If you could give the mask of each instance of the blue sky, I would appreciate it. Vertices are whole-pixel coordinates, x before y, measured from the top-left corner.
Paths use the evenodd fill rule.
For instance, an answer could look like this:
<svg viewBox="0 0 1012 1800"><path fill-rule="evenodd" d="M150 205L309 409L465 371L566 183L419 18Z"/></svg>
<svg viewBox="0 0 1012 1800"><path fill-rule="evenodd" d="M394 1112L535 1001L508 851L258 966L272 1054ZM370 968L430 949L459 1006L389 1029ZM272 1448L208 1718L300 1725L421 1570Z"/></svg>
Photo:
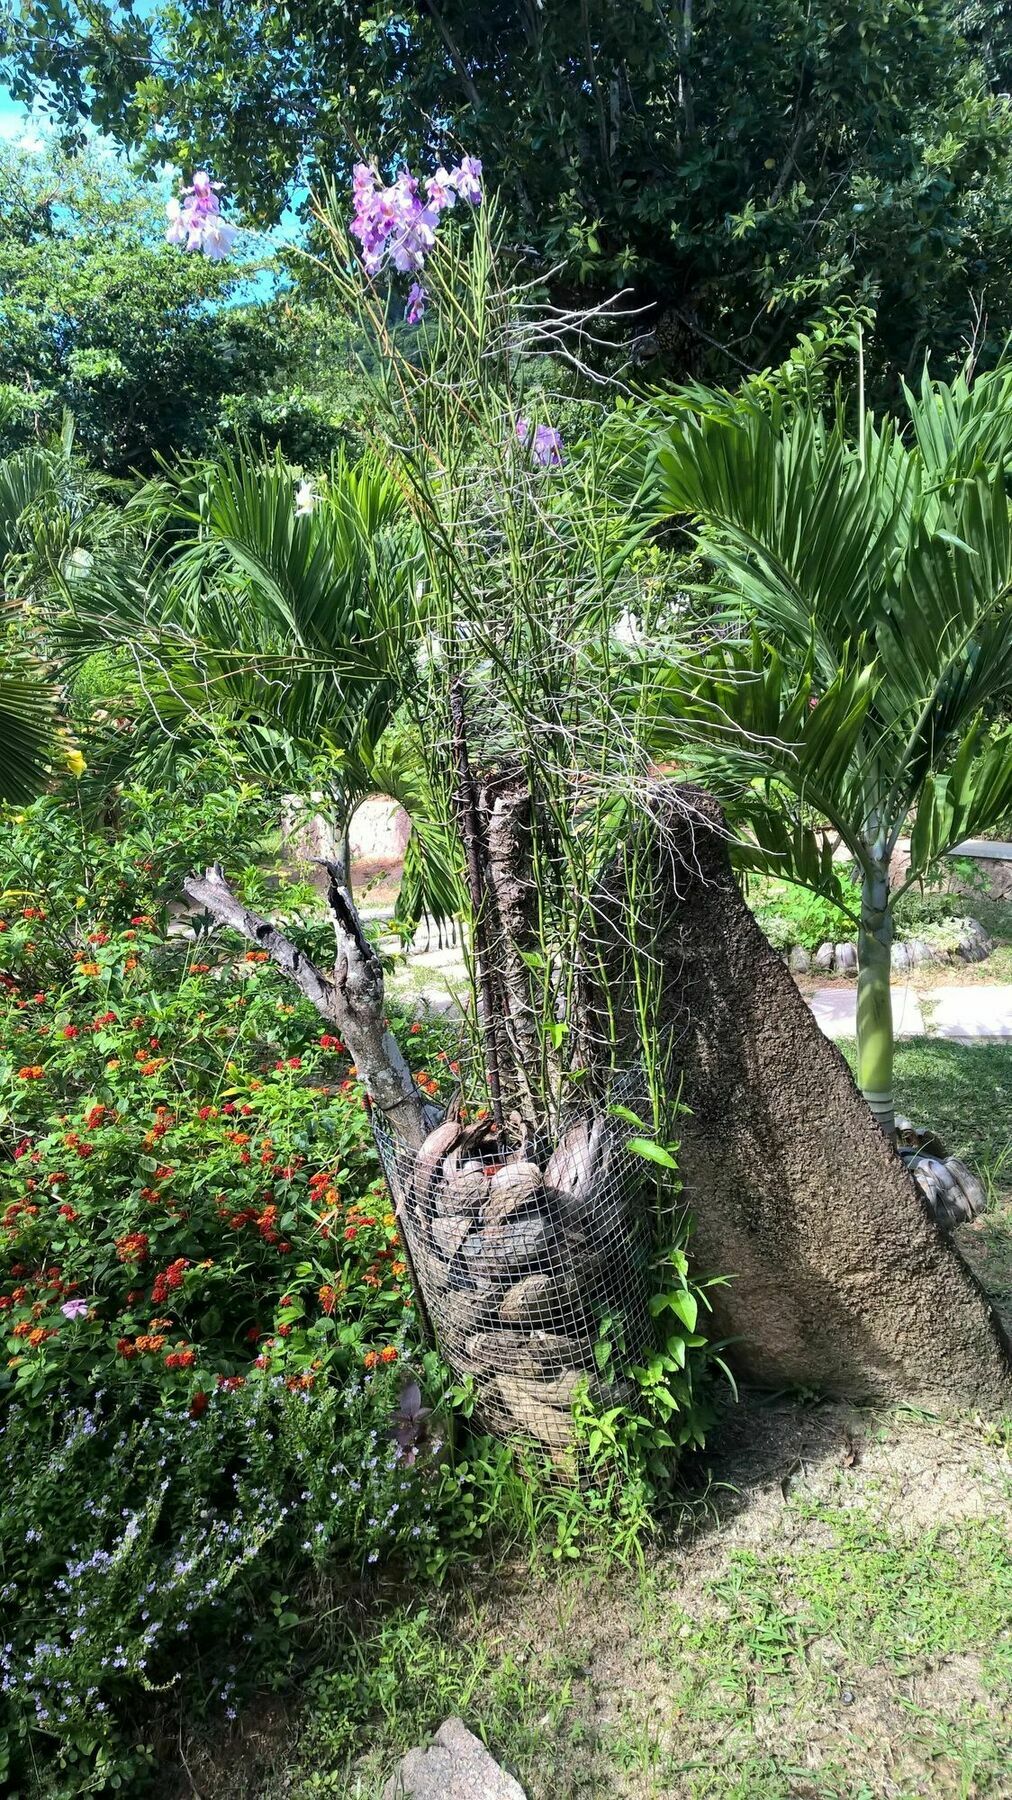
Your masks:
<svg viewBox="0 0 1012 1800"><path fill-rule="evenodd" d="M0 137L3 141L16 144L26 149L41 148L42 140L39 130L24 106L14 101L6 90L0 89Z"/></svg>

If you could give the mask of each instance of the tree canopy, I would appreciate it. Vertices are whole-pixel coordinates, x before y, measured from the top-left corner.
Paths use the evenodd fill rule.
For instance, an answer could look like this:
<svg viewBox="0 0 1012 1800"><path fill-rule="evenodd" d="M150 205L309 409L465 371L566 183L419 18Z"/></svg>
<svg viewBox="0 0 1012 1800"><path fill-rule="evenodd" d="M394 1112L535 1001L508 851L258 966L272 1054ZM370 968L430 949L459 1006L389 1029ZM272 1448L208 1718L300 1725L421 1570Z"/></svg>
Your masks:
<svg viewBox="0 0 1012 1800"><path fill-rule="evenodd" d="M240 432L281 445L296 459L325 460L341 436L334 423L339 408L317 389L334 383L341 356L328 356L328 384L316 380L316 344L328 326L309 304L294 311L287 297L256 285L252 278L263 265L263 241L248 236L245 258L220 265L174 251L164 244L166 184L134 172L124 160L92 145L76 156L0 151L0 388L6 397L2 428L10 445L58 430L64 410L74 415L77 444L107 473L150 472L160 457L203 451L219 435Z"/></svg>
<svg viewBox="0 0 1012 1800"><path fill-rule="evenodd" d="M882 360L914 372L929 341L940 356L960 354L975 296L990 307L996 336L1006 327L1012 112L993 94L950 0L849 0L827 12L792 0L566 0L536 6L428 0L418 8L321 0L220 5L219 0L160 0L143 11L103 0L24 9L7 23L3 64L16 96L46 103L72 132L85 119L155 161L211 166L254 219L275 220L295 185L345 178L357 156L419 158L463 148L479 155L510 209L512 228L571 289L598 293L629 285L665 319L662 342L685 367L767 361L820 306L847 300L877 305Z"/></svg>

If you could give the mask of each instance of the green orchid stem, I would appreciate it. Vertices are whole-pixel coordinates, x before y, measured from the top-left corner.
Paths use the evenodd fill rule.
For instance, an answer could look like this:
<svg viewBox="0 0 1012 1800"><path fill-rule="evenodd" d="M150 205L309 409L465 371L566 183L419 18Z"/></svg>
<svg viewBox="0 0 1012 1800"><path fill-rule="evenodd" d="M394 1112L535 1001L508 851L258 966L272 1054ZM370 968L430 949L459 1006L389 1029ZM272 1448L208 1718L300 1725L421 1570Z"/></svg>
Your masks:
<svg viewBox="0 0 1012 1800"><path fill-rule="evenodd" d="M892 925L887 874L881 872L864 877L858 945L859 964L857 1002L858 1083L879 1124L891 1140L896 1136L893 1084L894 1038L890 984Z"/></svg>

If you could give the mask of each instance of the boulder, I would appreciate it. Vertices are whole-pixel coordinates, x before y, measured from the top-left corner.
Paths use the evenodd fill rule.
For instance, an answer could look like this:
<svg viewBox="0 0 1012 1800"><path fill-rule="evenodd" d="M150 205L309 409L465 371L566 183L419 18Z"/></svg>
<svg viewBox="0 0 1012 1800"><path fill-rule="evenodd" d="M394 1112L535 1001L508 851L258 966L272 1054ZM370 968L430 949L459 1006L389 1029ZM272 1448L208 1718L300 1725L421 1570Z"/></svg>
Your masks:
<svg viewBox="0 0 1012 1800"><path fill-rule="evenodd" d="M441 1725L428 1749L414 1748L404 1756L382 1790L382 1800L525 1800L524 1792L519 1783L498 1765L480 1740L470 1732L459 1718L451 1718Z"/></svg>
<svg viewBox="0 0 1012 1800"><path fill-rule="evenodd" d="M813 969L820 973L829 973L833 971L835 959L835 949L833 943L824 943L816 951L813 960Z"/></svg>
<svg viewBox="0 0 1012 1800"><path fill-rule="evenodd" d="M788 966L793 975L803 975L810 972L812 965L812 958L809 952L800 945L796 945L789 951Z"/></svg>

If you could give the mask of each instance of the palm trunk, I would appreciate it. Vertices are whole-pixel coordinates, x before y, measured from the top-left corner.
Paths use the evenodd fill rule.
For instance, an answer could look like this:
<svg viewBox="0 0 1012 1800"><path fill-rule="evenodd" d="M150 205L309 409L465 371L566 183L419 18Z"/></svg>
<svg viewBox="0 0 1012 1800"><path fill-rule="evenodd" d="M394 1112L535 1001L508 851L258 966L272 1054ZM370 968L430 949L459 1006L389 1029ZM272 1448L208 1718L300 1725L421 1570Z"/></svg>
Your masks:
<svg viewBox="0 0 1012 1800"><path fill-rule="evenodd" d="M858 1083L870 1108L889 1139L895 1136L893 1077L894 1040L890 984L892 929L887 870L880 868L872 875L864 875L858 945L859 966L857 1000Z"/></svg>

